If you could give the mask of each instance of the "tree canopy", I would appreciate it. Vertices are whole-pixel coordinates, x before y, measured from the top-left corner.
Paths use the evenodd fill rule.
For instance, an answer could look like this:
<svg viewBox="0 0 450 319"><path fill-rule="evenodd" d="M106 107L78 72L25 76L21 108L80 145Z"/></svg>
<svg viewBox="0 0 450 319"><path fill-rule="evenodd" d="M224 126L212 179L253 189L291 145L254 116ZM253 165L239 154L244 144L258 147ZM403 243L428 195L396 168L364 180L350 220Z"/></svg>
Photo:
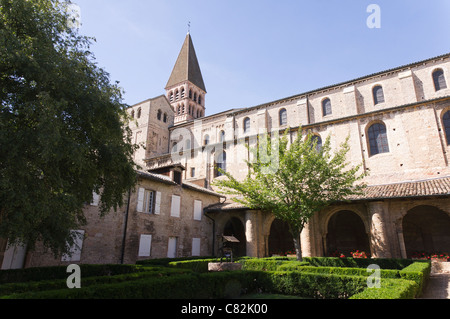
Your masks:
<svg viewBox="0 0 450 319"><path fill-rule="evenodd" d="M79 34L79 29L75 28L67 11L69 1L62 2L54 0L0 0L0 184L0 237L7 238L11 242L22 242L32 248L38 240L57 254L66 252L73 241L70 235L70 229L77 229L86 222L82 209L85 204L91 202L94 192L101 194L100 210L102 214L119 207L123 204L125 192L134 185L136 178L132 155L135 149L131 142L131 132L127 125L126 105L122 102L122 90L117 83L111 84L108 73L96 65L95 58L90 49L93 39Z"/></svg>
<svg viewBox="0 0 450 319"><path fill-rule="evenodd" d="M294 245L298 260L302 259L299 235L311 217L317 212L334 202L346 200L349 195L360 193L365 185L357 182L364 177L366 173L360 173L360 164L350 168L346 158L349 149L348 138L340 146L337 150L333 151L330 145L330 137L328 136L322 146L318 148L317 141L312 134L303 135L300 127L296 139L289 146L287 132L280 138L277 133L272 137L267 134L259 137L258 146L250 149L253 158L247 162L248 174L243 180L238 180L228 172L222 171L227 178L214 182L224 193L234 195L233 200L241 203L250 208L270 212L277 218L287 222L290 232L294 239Z"/></svg>

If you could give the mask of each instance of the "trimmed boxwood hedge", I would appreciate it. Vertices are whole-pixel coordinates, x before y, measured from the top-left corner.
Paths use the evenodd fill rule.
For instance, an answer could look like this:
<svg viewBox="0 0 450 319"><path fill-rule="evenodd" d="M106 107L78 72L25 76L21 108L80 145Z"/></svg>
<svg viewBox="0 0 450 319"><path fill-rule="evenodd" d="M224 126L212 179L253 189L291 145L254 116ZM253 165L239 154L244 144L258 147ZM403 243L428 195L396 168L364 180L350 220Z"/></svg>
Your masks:
<svg viewBox="0 0 450 319"><path fill-rule="evenodd" d="M220 298L238 297L242 293L262 292L295 295L305 298L316 298L339 299L343 298L360 299L390 299L413 298L419 294L430 273L431 266L429 262L397 261L381 261L382 265L394 268L408 264L404 269L381 269L381 288L367 288L367 278L369 274L364 266L374 263L374 258L367 264L367 260L350 261L337 258L328 261L324 258L304 259L314 264L325 263L331 265L343 263L350 265L358 265L362 268L346 267L326 267L310 266L305 263L286 258L244 258L240 261L246 269L259 269L225 272L205 272L208 263L217 259L205 259L193 258L186 261L158 261L154 263L168 265L163 267L136 265L81 265L82 273L82 289L66 289L67 274L64 267L49 267L36 272L35 278L42 277L52 269L54 273L64 278L37 282L5 284L0 289L3 298L44 298L49 299L62 298L66 299L139 298L165 299ZM2 277L11 279L15 276L21 280L31 277L29 272L37 268L9 272L9 276ZM100 276L87 276L96 274ZM19 271L24 273L19 276Z"/></svg>

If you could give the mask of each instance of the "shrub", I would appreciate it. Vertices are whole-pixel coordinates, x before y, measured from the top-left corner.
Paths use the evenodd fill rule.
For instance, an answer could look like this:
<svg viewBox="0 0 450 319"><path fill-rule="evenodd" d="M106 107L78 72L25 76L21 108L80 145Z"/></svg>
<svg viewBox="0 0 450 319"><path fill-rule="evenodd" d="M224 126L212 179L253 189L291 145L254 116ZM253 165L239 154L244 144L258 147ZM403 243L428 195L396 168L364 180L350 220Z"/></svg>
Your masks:
<svg viewBox="0 0 450 319"><path fill-rule="evenodd" d="M431 272L431 263L428 261L417 261L406 267L399 272L402 279L414 281L417 285L417 295L421 295L423 288L428 280Z"/></svg>
<svg viewBox="0 0 450 319"><path fill-rule="evenodd" d="M350 299L411 299L415 298L418 287L417 283L413 281L400 279L382 279L380 288L366 288L365 290L350 297Z"/></svg>
<svg viewBox="0 0 450 319"><path fill-rule="evenodd" d="M400 270L408 266L414 262L413 260L405 259L378 258L350 258L328 257L304 257L303 260L309 262L311 266L324 267L344 267L367 268L369 265L374 264L378 265L382 269L395 269Z"/></svg>

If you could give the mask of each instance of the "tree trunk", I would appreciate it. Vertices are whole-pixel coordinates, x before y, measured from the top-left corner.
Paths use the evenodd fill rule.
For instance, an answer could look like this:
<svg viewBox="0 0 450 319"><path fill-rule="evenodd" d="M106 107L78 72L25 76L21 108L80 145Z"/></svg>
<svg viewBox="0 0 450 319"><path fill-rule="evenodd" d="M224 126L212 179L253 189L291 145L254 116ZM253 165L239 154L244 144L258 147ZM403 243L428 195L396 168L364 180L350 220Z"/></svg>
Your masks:
<svg viewBox="0 0 450 319"><path fill-rule="evenodd" d="M300 236L301 230L298 230L294 228L289 225L289 229L291 234L293 238L294 246L296 252L296 256L298 261L302 261L302 256L301 243Z"/></svg>

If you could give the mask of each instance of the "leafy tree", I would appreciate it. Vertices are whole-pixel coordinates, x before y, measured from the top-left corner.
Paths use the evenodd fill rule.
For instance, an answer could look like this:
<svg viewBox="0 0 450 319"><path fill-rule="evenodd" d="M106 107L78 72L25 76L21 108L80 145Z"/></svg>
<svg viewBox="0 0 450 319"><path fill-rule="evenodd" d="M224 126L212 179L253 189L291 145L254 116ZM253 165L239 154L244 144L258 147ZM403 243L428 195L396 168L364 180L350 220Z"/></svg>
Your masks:
<svg viewBox="0 0 450 319"><path fill-rule="evenodd" d="M131 143L131 132L127 125L126 105L122 103L122 92L117 83L110 84L109 74L96 65L94 55L88 50L94 39L79 34L79 30L71 24L67 8L70 3L53 0L0 0L0 179L0 237L8 238L10 242L26 243L32 249L39 240L56 255L64 252L74 242L69 230L76 229L87 222L81 208L92 201L94 191L102 196L100 210L103 214L122 205L124 200L123 194L135 183L136 175L132 157L135 147Z"/></svg>
<svg viewBox="0 0 450 319"><path fill-rule="evenodd" d="M266 134L259 137L257 148L250 149L254 159L247 161L248 175L241 181L237 180L229 172L221 171L228 177L214 182L224 193L234 195L233 200L241 203L252 209L257 209L273 213L275 217L286 222L293 237L297 259L302 260L300 241L300 234L310 218L317 212L334 202L345 200L348 196L360 193L365 185L356 182L366 175L358 173L360 165L349 168L345 158L349 149L348 137L333 154L330 145L330 138L328 137L322 147L318 147L316 140L309 133L304 140L301 127L298 136L292 144L288 146L287 131L280 139L277 133L273 138Z"/></svg>

